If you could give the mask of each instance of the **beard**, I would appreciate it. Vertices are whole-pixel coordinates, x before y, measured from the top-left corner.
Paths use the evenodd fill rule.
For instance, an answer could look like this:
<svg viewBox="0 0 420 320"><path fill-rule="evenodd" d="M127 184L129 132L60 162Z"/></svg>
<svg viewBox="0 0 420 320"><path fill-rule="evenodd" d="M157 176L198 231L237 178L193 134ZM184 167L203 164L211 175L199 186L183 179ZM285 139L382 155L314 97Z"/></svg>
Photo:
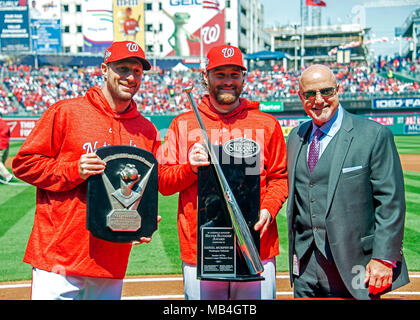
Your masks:
<svg viewBox="0 0 420 320"><path fill-rule="evenodd" d="M236 94L236 92L232 94L230 93L223 93L219 92L218 94L217 92L216 98L217 102L222 105L228 105L232 104L238 99L239 95Z"/></svg>
<svg viewBox="0 0 420 320"><path fill-rule="evenodd" d="M209 91L210 95L214 96L217 102L222 105L230 105L234 103L238 100L243 89L243 85L239 86L231 86L230 89L233 89L233 92L225 92L222 90L227 88L223 87L224 86L214 87L209 84Z"/></svg>

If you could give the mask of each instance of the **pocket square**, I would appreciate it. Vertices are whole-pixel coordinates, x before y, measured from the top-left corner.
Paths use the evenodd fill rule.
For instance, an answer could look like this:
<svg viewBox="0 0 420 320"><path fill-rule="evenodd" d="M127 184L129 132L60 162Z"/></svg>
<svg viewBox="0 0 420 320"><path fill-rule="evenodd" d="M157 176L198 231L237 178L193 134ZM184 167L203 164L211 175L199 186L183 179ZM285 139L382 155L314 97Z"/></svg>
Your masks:
<svg viewBox="0 0 420 320"><path fill-rule="evenodd" d="M360 169L362 169L362 166L354 166L356 167L352 167L344 168L342 169L342 173L346 173Z"/></svg>

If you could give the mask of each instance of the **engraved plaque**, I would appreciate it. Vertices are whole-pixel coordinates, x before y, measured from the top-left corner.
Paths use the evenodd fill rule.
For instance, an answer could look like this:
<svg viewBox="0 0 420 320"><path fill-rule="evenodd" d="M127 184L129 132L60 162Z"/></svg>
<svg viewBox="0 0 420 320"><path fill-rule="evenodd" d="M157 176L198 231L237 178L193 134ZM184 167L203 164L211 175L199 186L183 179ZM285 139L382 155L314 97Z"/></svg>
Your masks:
<svg viewBox="0 0 420 320"><path fill-rule="evenodd" d="M107 226L113 231L137 231L141 226L141 218L137 211L133 210L124 210L114 209L108 214L107 219Z"/></svg>
<svg viewBox="0 0 420 320"><path fill-rule="evenodd" d="M232 228L220 227L221 228L209 227L201 227L202 247L201 253L202 253L201 275L204 277L209 276L217 277L221 275L225 277L230 277L234 278L236 275L236 244L235 235Z"/></svg>

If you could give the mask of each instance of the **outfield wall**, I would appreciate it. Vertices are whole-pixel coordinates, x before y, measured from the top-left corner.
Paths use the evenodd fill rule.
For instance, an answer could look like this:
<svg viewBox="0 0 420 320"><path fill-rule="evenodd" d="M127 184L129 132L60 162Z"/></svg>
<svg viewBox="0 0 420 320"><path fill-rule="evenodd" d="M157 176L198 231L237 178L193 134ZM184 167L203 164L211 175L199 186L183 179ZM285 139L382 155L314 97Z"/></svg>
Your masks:
<svg viewBox="0 0 420 320"><path fill-rule="evenodd" d="M360 115L360 116L376 121L390 128L394 135L420 135L420 112L406 112L402 113L394 112L389 112L387 113L371 113ZM29 134L32 129L35 125L39 117L4 117L3 119L8 123L11 128L11 140L24 140ZM310 119L309 117L302 114L298 115L277 114L273 114L279 121L282 127L284 136L287 136L292 129L301 123ZM162 138L163 139L171 122L175 116L173 115L154 115L145 117L153 122L159 131Z"/></svg>
<svg viewBox="0 0 420 320"><path fill-rule="evenodd" d="M420 113L370 113L368 114L360 114L358 115L374 121L375 121L384 125L390 128L394 135L420 135ZM310 120L309 116L301 115L274 115L279 121L282 127L283 133L286 137L293 128L303 122Z"/></svg>

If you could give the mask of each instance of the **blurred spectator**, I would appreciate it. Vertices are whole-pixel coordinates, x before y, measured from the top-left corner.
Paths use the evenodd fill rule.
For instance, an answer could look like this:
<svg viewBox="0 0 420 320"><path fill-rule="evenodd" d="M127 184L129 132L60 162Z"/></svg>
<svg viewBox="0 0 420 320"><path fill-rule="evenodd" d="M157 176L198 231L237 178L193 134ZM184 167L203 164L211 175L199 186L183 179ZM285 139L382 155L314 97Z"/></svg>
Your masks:
<svg viewBox="0 0 420 320"><path fill-rule="evenodd" d="M8 93L2 85L0 85L0 114L7 114L16 112L17 110L16 106L13 103L12 98L13 94L12 93Z"/></svg>

